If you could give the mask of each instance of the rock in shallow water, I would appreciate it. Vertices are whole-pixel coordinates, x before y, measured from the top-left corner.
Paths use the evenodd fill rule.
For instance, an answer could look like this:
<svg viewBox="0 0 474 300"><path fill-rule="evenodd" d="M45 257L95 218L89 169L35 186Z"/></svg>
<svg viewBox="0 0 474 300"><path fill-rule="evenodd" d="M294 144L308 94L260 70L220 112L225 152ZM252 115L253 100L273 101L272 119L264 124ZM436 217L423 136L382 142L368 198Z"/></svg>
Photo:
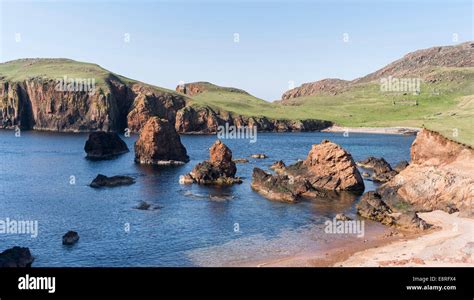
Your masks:
<svg viewBox="0 0 474 300"><path fill-rule="evenodd" d="M237 169L235 164L232 160L232 151L223 143L219 140L217 140L210 149L210 159L201 163L197 164L189 174L185 175L180 178L180 183L216 184L220 184L224 185L228 184L241 183L241 179L235 176Z"/></svg>
<svg viewBox="0 0 474 300"><path fill-rule="evenodd" d="M135 144L135 162L141 164L164 165L181 165L189 161L189 157L185 148L181 142L180 137L176 131L174 125L167 120L156 117L150 117L143 128L138 139Z"/></svg>
<svg viewBox="0 0 474 300"><path fill-rule="evenodd" d="M94 132L90 133L89 137L85 144L84 149L87 154L86 158L94 160L98 160L111 159L121 154L129 152L129 150L125 142L119 137L117 133L109 132Z"/></svg>
<svg viewBox="0 0 474 300"><path fill-rule="evenodd" d="M371 191L364 193L356 207L358 214L365 218L379 222L385 225L388 225L410 230L414 230L419 229L424 230L432 226L428 224L425 221L418 217L416 212L409 209L398 209L395 207L390 207L387 203L383 201L381 196L376 192Z"/></svg>
<svg viewBox="0 0 474 300"><path fill-rule="evenodd" d="M116 176L108 177L104 175L100 174L91 182L90 186L94 188L105 187L114 187L124 185L130 185L135 183L135 181L132 177L126 176Z"/></svg>
<svg viewBox="0 0 474 300"><path fill-rule="evenodd" d="M0 267L20 267L22 268L27 267L31 267L34 260L29 249L29 248L16 246L6 250L0 253Z"/></svg>
<svg viewBox="0 0 474 300"><path fill-rule="evenodd" d="M68 231L62 238L62 244L65 245L72 245L78 242L79 238L79 236L77 232L73 231Z"/></svg>
<svg viewBox="0 0 474 300"><path fill-rule="evenodd" d="M276 171L277 175L269 174L258 168L254 168L252 179L252 188L266 197L272 200L278 200L288 202L295 202L300 196L315 198L325 191L352 191L359 192L364 189L364 184L361 176L350 154L338 145L328 141L324 141L320 144L314 145L308 155L307 159L286 167L281 161L275 163L271 167Z"/></svg>

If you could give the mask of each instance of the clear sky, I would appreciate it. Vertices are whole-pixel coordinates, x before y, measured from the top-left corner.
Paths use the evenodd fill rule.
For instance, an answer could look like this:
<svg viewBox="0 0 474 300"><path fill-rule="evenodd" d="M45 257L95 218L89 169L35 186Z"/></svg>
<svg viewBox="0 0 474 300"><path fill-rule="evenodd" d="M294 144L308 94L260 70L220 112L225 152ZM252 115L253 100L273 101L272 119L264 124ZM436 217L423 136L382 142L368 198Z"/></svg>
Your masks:
<svg viewBox="0 0 474 300"><path fill-rule="evenodd" d="M258 97L268 100L279 99L292 80L296 85L329 77L352 79L372 72L411 51L432 46L456 44L473 39L473 2L469 0L422 1L212 1L19 1L1 0L0 62L27 57L61 57L96 63L113 72L152 84L172 89L180 82L208 81L221 85L242 88ZM234 33L239 33L239 42L234 41ZM125 42L125 34L129 34L130 42ZM15 41L19 32L21 41Z"/></svg>

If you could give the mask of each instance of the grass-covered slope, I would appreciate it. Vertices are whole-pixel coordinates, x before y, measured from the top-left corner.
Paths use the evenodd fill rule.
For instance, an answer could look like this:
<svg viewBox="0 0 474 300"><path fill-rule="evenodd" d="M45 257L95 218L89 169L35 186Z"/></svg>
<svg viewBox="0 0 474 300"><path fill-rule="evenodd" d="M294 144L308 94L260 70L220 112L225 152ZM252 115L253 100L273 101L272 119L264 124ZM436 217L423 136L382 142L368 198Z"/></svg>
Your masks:
<svg viewBox="0 0 474 300"><path fill-rule="evenodd" d="M17 82L21 82L33 78L39 78L47 80L56 80L63 79L65 75L69 79L74 79L78 78L83 79L94 78L97 88L108 89L107 81L112 76L119 79L123 84L130 84L139 83L163 92L177 93L174 91L136 81L111 72L103 68L96 64L83 62L62 58L29 58L27 59L20 59L7 62L0 64L0 81Z"/></svg>

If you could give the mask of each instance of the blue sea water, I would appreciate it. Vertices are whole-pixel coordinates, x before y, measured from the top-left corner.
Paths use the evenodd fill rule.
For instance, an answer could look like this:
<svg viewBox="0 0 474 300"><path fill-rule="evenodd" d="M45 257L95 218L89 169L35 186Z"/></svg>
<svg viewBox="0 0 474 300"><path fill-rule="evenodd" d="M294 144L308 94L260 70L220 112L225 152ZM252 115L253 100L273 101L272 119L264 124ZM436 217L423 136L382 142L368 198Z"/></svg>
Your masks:
<svg viewBox="0 0 474 300"><path fill-rule="evenodd" d="M326 201L302 201L296 204L289 204L269 201L250 189L252 169L256 166L266 170L275 161L280 159L289 164L305 158L312 145L328 139L340 145L350 152L356 161L371 155L385 158L389 163L394 164L402 160L409 160L409 149L414 136L351 133L348 138L339 133L259 133L256 144L244 139L222 140L232 149L234 158L248 158L251 162L237 165L237 175L243 178L243 184L229 187L217 187L179 184L179 176L187 173L199 162L208 158L208 149L216 139L215 135L203 136L191 135L181 137L192 161L183 166L162 168L134 164L133 144L138 136L123 137L131 151L113 160L101 161L92 161L85 159L84 144L87 138L86 134L51 133L30 131L21 133L21 137L15 137L14 131L0 131L0 220L38 220L39 231L37 238L19 234L0 234L0 252L15 245L29 247L35 257L34 266L64 267L89 266L191 266L207 264L191 259L193 251L221 245L237 240L256 236L265 239L270 239L285 231L322 223L339 212L354 213L355 201L345 199ZM136 184L113 188L94 189L88 186L98 173L109 175L128 175L136 178ZM72 247L62 246L62 235L69 230L76 230L80 236L79 242ZM162 207L156 210L146 211L134 209L140 200ZM266 159L253 159L248 156L255 153L265 153L270 157ZM366 190L375 189L374 182L365 181ZM73 177L76 184L70 184Z"/></svg>

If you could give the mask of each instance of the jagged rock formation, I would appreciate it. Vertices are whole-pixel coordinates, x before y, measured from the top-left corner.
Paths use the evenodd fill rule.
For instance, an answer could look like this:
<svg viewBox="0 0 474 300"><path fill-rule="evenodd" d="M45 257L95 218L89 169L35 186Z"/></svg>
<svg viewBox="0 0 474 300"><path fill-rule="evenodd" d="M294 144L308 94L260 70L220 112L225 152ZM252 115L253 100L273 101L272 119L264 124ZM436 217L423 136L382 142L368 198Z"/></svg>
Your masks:
<svg viewBox="0 0 474 300"><path fill-rule="evenodd" d="M116 133L108 132L94 132L89 134L89 137L85 144L84 149L87 154L86 158L95 160L110 159L122 154L129 152L129 150L126 144Z"/></svg>
<svg viewBox="0 0 474 300"><path fill-rule="evenodd" d="M399 212L395 211L383 201L380 195L375 192L371 191L365 193L361 198L358 204L356 205L357 213L363 217L369 219L382 223L382 224L399 227L405 229L420 229L422 230L427 229L431 226L417 216L416 212L410 211L405 211Z"/></svg>
<svg viewBox="0 0 474 300"><path fill-rule="evenodd" d="M439 209L447 211L458 210L465 216L472 216L472 204L474 200L474 150L470 147L450 140L435 132L423 128L418 134L411 148L411 163L391 180L380 187L378 191L385 202L403 202L411 204L418 210L432 210Z"/></svg>
<svg viewBox="0 0 474 300"><path fill-rule="evenodd" d="M389 163L383 158L378 158L370 156L366 159L357 163L357 165L363 168L368 169L373 171L372 179L379 182L386 182L395 176L398 172L392 169Z"/></svg>
<svg viewBox="0 0 474 300"><path fill-rule="evenodd" d="M283 162L278 162L272 166L278 174L274 175L269 174L258 168L254 168L252 180L252 188L266 197L273 200L279 200L289 202L295 202L300 196L313 197L321 194L321 191L363 191L364 185L362 178L350 154L341 147L329 141L325 140L318 144L314 145L305 160L286 167Z"/></svg>
<svg viewBox="0 0 474 300"><path fill-rule="evenodd" d="M155 117L150 117L143 128L138 139L135 144L135 162L141 164L164 165L178 165L183 164L189 161L186 149L181 142L181 140L173 125L168 120Z"/></svg>
<svg viewBox="0 0 474 300"><path fill-rule="evenodd" d="M196 165L190 173L182 177L182 183L214 184L227 184L242 183L241 179L235 176L237 169L235 163L232 159L232 151L223 143L219 140L217 140L210 149L210 159Z"/></svg>

